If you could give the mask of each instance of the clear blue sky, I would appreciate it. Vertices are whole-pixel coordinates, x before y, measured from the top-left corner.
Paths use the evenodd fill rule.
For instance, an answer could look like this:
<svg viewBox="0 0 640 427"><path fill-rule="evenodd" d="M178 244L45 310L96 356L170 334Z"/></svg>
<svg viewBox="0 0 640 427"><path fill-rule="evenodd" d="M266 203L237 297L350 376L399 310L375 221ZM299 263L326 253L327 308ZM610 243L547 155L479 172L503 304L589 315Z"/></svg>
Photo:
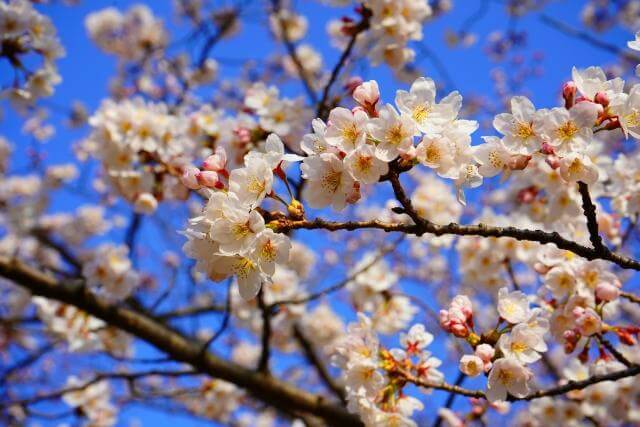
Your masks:
<svg viewBox="0 0 640 427"><path fill-rule="evenodd" d="M92 111L107 94L107 84L115 69L115 59L100 52L87 38L84 27L84 18L88 13L109 6L126 9L134 1L83 0L78 7L67 7L59 5L39 6L40 10L52 18L68 55L59 61L59 70L64 80L50 100L54 105L69 106L73 100L80 99ZM478 43L469 48L447 49L444 40L445 29L458 29L480 6L482 0L455 0L454 9L424 28L425 42L445 66L455 87L464 96L481 94L488 97L494 96L490 72L499 65L509 71L510 64L492 62L483 50L488 34L495 30L504 32L509 24L502 1L489 1L487 13L469 30L478 36ZM543 76L527 81L523 89L539 107L550 107L556 105L561 85L569 77L572 66L583 67L608 63L614 60L614 55L552 29L542 23L538 12L533 12L518 20L514 25L519 30L526 30L527 46L523 53L527 59L534 52L543 52ZM243 32L226 43L218 44L212 53L213 58L235 59L262 58L273 52L274 45L263 28L265 17L259 13L265 2L256 1L243 24ZM325 7L314 1L301 1L296 4L297 10L309 16L310 31L305 41L311 43L322 53L326 64L333 65L339 53L328 44L325 27L329 19L341 16L344 10ZM59 124L56 135L43 148L49 153L48 164L65 161L72 161L71 145L86 135L87 129L72 131L61 125L64 117L53 112L53 124ZM175 425L186 426L210 425L132 406L121 414L119 425L127 425L134 419L142 420L142 425L157 426ZM584 29L578 17L584 1L552 1L542 12L574 27ZM8 138L17 148L18 156L28 145L30 140L21 133L22 119L6 108L0 123L0 134ZM367 77L378 80L385 100L391 103L396 89L407 88L405 84L394 82L388 69L384 66L368 70ZM172 2L168 0L147 1L157 15L163 17L174 35L186 34L187 28L178 25L171 17ZM631 32L617 29L598 36L622 48L633 37ZM423 74L432 77L437 81L443 81L443 77L429 60L421 61ZM79 199L66 196L56 201L55 209L63 210L77 204ZM220 73L222 77L235 75L237 68L221 62ZM283 90L289 94L302 93L301 88L291 83ZM456 366L444 366L450 382L455 376ZM141 240L151 242L158 240L148 232ZM439 402L446 398L441 392L429 398ZM444 349L434 348L436 355ZM145 355L149 351L142 349L139 353Z"/></svg>

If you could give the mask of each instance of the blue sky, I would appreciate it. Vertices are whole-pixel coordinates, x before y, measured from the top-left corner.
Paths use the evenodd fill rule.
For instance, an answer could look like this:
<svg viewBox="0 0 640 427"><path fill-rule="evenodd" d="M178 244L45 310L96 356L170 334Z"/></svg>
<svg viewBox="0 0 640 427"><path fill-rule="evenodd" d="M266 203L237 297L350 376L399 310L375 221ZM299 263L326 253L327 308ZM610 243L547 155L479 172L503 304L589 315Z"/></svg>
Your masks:
<svg viewBox="0 0 640 427"><path fill-rule="evenodd" d="M464 97L480 94L490 98L495 96L490 75L498 65L508 72L514 68L509 62L498 64L490 59L484 50L488 35L494 31L504 31L511 25L519 31L526 30L526 48L521 51L527 61L536 51L542 54L542 76L526 81L523 92L528 94L538 107L556 106L562 83L568 79L572 66L583 67L610 63L615 59L612 53L598 49L584 42L567 36L545 25L536 11L509 23L502 1L488 1L487 13L468 30L477 35L478 43L468 48L447 48L443 33L449 29L459 30L465 21L477 11L483 0L456 0L453 10L424 26L424 42L446 68L455 89L460 91ZM77 7L67 7L60 5L38 6L41 11L52 18L68 54L57 63L64 80L48 103L57 106L69 106L74 99L82 100L92 112L107 94L108 81L115 71L115 60L99 51L88 39L84 27L84 19L88 13L109 6L125 9L136 2L130 1L85 0ZM231 59L263 58L277 48L264 29L265 15L260 13L265 3L254 1L251 5L243 23L242 32L227 42L216 46L210 56L221 59L220 77L231 77L237 73L237 67L224 64ZM305 40L321 52L327 65L332 66L340 53L329 45L325 29L328 20L339 17L350 10L325 7L314 1L298 1L295 8L309 17L309 33ZM52 122L58 125L56 135L42 147L48 154L47 164L73 160L71 145L87 134L87 129L70 130L61 125L64 117L53 110ZM163 426L178 423L182 426L206 425L195 420L178 418L159 412L132 406L123 413L119 425L126 425L133 419L140 419L143 425ZM4 109L4 118L0 122L0 134L8 138L17 149L17 165L21 162L20 156L31 142L21 131L23 120L9 109ZM584 1L552 1L542 12L569 25L583 30L579 17ZM396 88L406 88L407 84L395 82L387 68L383 66L369 69L366 77L378 80L385 101L392 102ZM172 2L168 0L155 0L147 2L156 14L164 18L172 34L179 37L189 30L171 18ZM629 30L615 29L598 36L622 48L633 36ZM444 78L427 58L419 62L424 74L442 82ZM55 210L69 209L80 203L78 198L68 195L56 200ZM290 83L281 89L289 95L302 94L301 87L296 83ZM145 243L156 242L158 238L146 227L141 238ZM444 366L451 382L455 376L455 367ZM440 402L447 396L437 393L428 399ZM148 349L139 349L139 355L152 354Z"/></svg>

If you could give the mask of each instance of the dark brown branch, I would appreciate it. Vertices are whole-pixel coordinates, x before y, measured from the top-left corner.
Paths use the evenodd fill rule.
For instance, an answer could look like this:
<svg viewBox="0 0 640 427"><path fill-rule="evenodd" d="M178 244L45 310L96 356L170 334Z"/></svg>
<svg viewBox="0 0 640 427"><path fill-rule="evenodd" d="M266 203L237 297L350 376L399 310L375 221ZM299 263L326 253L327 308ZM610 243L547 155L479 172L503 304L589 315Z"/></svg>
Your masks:
<svg viewBox="0 0 640 427"><path fill-rule="evenodd" d="M230 277L227 281L224 314L222 321L219 327L215 333L209 338L202 348L202 352L206 352L211 344L217 340L224 332L228 326L230 321L231 311L232 298L231 296L232 280Z"/></svg>
<svg viewBox="0 0 640 427"><path fill-rule="evenodd" d="M291 408L314 415L321 418L331 425L362 425L358 417L347 412L344 408L329 401L324 397L308 393L274 377L258 373L222 359L210 353L201 354L201 344L187 337L178 331L142 313L101 300L78 284L62 282L19 261L0 256L0 275L29 290L34 294L76 306L80 309L151 344L177 361L189 364L198 372L233 383L244 389L254 397L272 406L286 410Z"/></svg>
<svg viewBox="0 0 640 427"><path fill-rule="evenodd" d="M632 293L628 292L621 292L621 294L620 295L626 299L637 304L640 304L640 297Z"/></svg>
<svg viewBox="0 0 640 427"><path fill-rule="evenodd" d="M237 18L238 12L234 10L229 13L217 29L215 33L208 37L200 53L197 63L198 68L202 68L204 65L210 53L213 48L228 32L232 28L235 23Z"/></svg>
<svg viewBox="0 0 640 427"><path fill-rule="evenodd" d="M186 376L200 375L202 374L191 370L173 371L154 370L145 372L123 373L112 372L104 373L98 373L91 379L77 386L68 387L50 393L37 395L32 397L8 402L0 404L1 407L9 407L14 405L25 406L45 401L58 399L69 393L84 390L92 385L104 380L115 379L131 382L135 381L141 378L152 376L179 377Z"/></svg>
<svg viewBox="0 0 640 427"><path fill-rule="evenodd" d="M596 251L600 252L608 250L604 246L600 235L599 234L599 230L596 213L596 207L591 199L587 183L578 182L579 191L582 199L582 208L587 221L587 226L591 243Z"/></svg>
<svg viewBox="0 0 640 427"><path fill-rule="evenodd" d="M512 284L514 290L519 290L521 289L514 271L512 263L510 259L509 258L505 258L504 262L505 268Z"/></svg>
<svg viewBox="0 0 640 427"><path fill-rule="evenodd" d="M71 251L71 250L64 245L52 239L48 232L42 229L34 229L31 233L40 243L56 251L62 258L66 262L73 267L75 273L79 274L82 270L82 264L76 256Z"/></svg>
<svg viewBox="0 0 640 427"><path fill-rule="evenodd" d="M262 330L261 341L262 349L257 368L258 372L268 375L269 373L269 364L271 349L270 345L272 329L271 326L271 309L265 304L264 288L261 288L257 298L258 306L262 313Z"/></svg>
<svg viewBox="0 0 640 427"><path fill-rule="evenodd" d="M630 361L621 353L614 347L612 343L605 338L600 334L596 334L596 338L600 344L606 348L614 357L618 361L628 367L632 367L634 364Z"/></svg>
<svg viewBox="0 0 640 427"><path fill-rule="evenodd" d="M550 388L538 391L521 398L510 396L506 399L509 401L529 401L545 397L549 397L563 395L572 391L583 389L595 384L607 381L615 381L640 374L640 365L634 365L629 368L614 372L605 374L595 375L585 380L579 381L570 381L560 386ZM461 387L444 383L436 384L428 382L404 372L401 372L408 381L416 385L427 388L442 390L469 397L482 398L487 399L483 391L466 389Z"/></svg>
<svg viewBox="0 0 640 427"><path fill-rule="evenodd" d="M32 352L28 355L13 365L4 370L0 379L0 384L4 384L13 374L26 368L33 365L35 363L48 353L55 349L55 343L49 343L36 350Z"/></svg>
<svg viewBox="0 0 640 427"><path fill-rule="evenodd" d="M225 311L225 308L226 307L214 304L203 306L190 306L173 310L163 313L156 315L157 319L166 320L203 315L207 315L213 313L220 313Z"/></svg>
<svg viewBox="0 0 640 427"><path fill-rule="evenodd" d="M413 221L417 225L423 225L427 223L427 221L419 215L413 206L410 197L408 197L403 188L400 181L400 174L398 170L398 164L396 160L390 164L390 169L388 174L389 180L392 186L395 196L402 206L404 211Z"/></svg>
<svg viewBox="0 0 640 427"><path fill-rule="evenodd" d="M623 268L636 270L640 270L640 262L625 256L607 250L601 253L594 249L564 238L558 232L549 232L537 229L522 229L511 227L488 226L484 224L468 225L461 225L453 222L447 225L440 225L425 221L421 224L390 223L377 220L361 221L333 222L318 218L313 220L279 220L277 224L279 231L283 232L296 229L323 229L328 231L370 229L377 229L389 232L399 232L421 236L425 234L432 234L438 236L447 235L491 237L507 237L522 241L529 241L544 244L552 243L560 249L572 252L588 260L600 259L609 261Z"/></svg>

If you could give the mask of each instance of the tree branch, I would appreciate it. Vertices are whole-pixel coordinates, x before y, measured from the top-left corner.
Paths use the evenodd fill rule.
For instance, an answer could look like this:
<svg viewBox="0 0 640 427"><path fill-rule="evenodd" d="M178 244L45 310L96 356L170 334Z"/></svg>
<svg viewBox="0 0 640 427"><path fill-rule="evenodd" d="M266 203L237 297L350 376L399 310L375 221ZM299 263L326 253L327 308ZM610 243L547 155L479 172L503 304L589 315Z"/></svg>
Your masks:
<svg viewBox="0 0 640 427"><path fill-rule="evenodd" d="M583 182L578 182L579 191L582 199L582 208L587 221L587 226L589 233L591 243L596 251L602 252L607 250L603 243L599 234L599 230L596 213L596 207L593 202L592 202L587 184Z"/></svg>
<svg viewBox="0 0 640 427"><path fill-rule="evenodd" d="M111 304L90 293L83 287L76 284L62 282L19 261L0 256L0 275L29 290L34 294L73 305L86 312L151 344L177 361L189 364L197 371L235 384L245 389L257 399L282 410L287 410L293 407L300 411L318 416L331 425L361 425L359 418L349 413L342 407L327 401L324 397L308 393L278 379L252 371L208 353L201 354L201 345L174 329L144 314L115 304Z"/></svg>
<svg viewBox="0 0 640 427"><path fill-rule="evenodd" d="M361 21L354 27L352 35L346 47L342 53L338 61L335 65L332 71L329 79L323 91L322 96L316 110L316 117L326 119L328 115L328 108L327 103L332 86L334 85L342 69L346 63L352 52L359 34L369 28L370 11L363 7L362 17Z"/></svg>
<svg viewBox="0 0 640 427"><path fill-rule="evenodd" d="M278 231L283 232L298 229L322 229L330 231L344 230L377 229L389 232L399 232L421 236L425 234L432 234L438 236L447 235L491 237L509 237L518 240L536 242L542 244L553 244L560 249L567 250L588 260L600 259L609 261L623 268L636 270L640 270L640 262L625 256L606 250L600 253L594 249L564 238L558 232L549 232L538 229L521 229L509 226L510 227L489 226L481 223L474 225L461 225L453 222L447 225L439 225L423 220L423 224L410 224L383 222L378 220L337 222L317 218L313 220L290 220L286 219L278 220L276 224Z"/></svg>

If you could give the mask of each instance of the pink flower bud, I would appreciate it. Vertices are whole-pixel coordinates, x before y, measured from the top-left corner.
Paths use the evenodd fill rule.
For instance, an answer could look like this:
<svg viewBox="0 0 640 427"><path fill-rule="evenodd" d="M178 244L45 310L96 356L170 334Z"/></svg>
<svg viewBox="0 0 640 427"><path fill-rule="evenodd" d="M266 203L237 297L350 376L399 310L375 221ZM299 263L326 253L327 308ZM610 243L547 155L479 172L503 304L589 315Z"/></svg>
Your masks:
<svg viewBox="0 0 640 427"><path fill-rule="evenodd" d="M527 155L523 155L519 154L517 155L513 155L509 158L507 166L512 170L524 170L527 166L532 157L533 156Z"/></svg>
<svg viewBox="0 0 640 427"><path fill-rule="evenodd" d="M576 84L572 81L568 81L563 85L562 92L563 99L565 100L565 108L570 109L574 105L575 101L575 97L577 90Z"/></svg>
<svg viewBox="0 0 640 427"><path fill-rule="evenodd" d="M606 93L602 92L598 92L594 97L595 104L596 103L602 105L603 107L607 107L608 106L610 101Z"/></svg>
<svg viewBox="0 0 640 427"><path fill-rule="evenodd" d="M560 167L561 161L560 163L560 158L554 155L548 155L545 160L548 165L554 170Z"/></svg>
<svg viewBox="0 0 640 427"><path fill-rule="evenodd" d="M460 310L464 317L460 320L465 321L473 317L473 311L472 304L470 300L467 296L463 295L456 295L453 299L451 303L451 308Z"/></svg>
<svg viewBox="0 0 640 427"><path fill-rule="evenodd" d="M620 289L614 285L606 282L602 282L597 285L595 292L597 298L602 301L612 301L618 298L620 294Z"/></svg>
<svg viewBox="0 0 640 427"><path fill-rule="evenodd" d="M193 166L189 166L185 168L183 173L181 177L181 181L184 186L192 190L197 190L201 188L201 186L198 182L198 175L200 174L200 170Z"/></svg>
<svg viewBox="0 0 640 427"><path fill-rule="evenodd" d="M544 263L536 262L533 267L535 271L539 274L544 275L551 269L550 267L543 264Z"/></svg>
<svg viewBox="0 0 640 427"><path fill-rule="evenodd" d="M451 326L450 327L450 332L455 336L461 338L465 338L468 336L470 331L466 325L460 323L452 322Z"/></svg>
<svg viewBox="0 0 640 427"><path fill-rule="evenodd" d="M355 88L353 93L353 97L355 100L357 102L368 110L372 109L376 105L380 98L380 94L378 85L375 80L371 80L367 82L364 82Z"/></svg>
<svg viewBox="0 0 640 427"><path fill-rule="evenodd" d="M357 203L360 199L361 198L360 187L359 182L355 182L353 186L352 191L348 194L346 198L346 202L349 204L353 204Z"/></svg>
<svg viewBox="0 0 640 427"><path fill-rule="evenodd" d="M211 171L201 171L198 175L197 179L199 184L203 186L211 188L215 188L219 180L217 172Z"/></svg>
<svg viewBox="0 0 640 427"><path fill-rule="evenodd" d="M203 163L203 169L209 171L214 171L216 172L225 169L227 161L227 157L225 149L221 147L217 147L214 154L208 157Z"/></svg>
<svg viewBox="0 0 640 427"><path fill-rule="evenodd" d="M541 147L541 153L548 155L552 155L555 154L555 148L550 144L546 142L544 142Z"/></svg>

